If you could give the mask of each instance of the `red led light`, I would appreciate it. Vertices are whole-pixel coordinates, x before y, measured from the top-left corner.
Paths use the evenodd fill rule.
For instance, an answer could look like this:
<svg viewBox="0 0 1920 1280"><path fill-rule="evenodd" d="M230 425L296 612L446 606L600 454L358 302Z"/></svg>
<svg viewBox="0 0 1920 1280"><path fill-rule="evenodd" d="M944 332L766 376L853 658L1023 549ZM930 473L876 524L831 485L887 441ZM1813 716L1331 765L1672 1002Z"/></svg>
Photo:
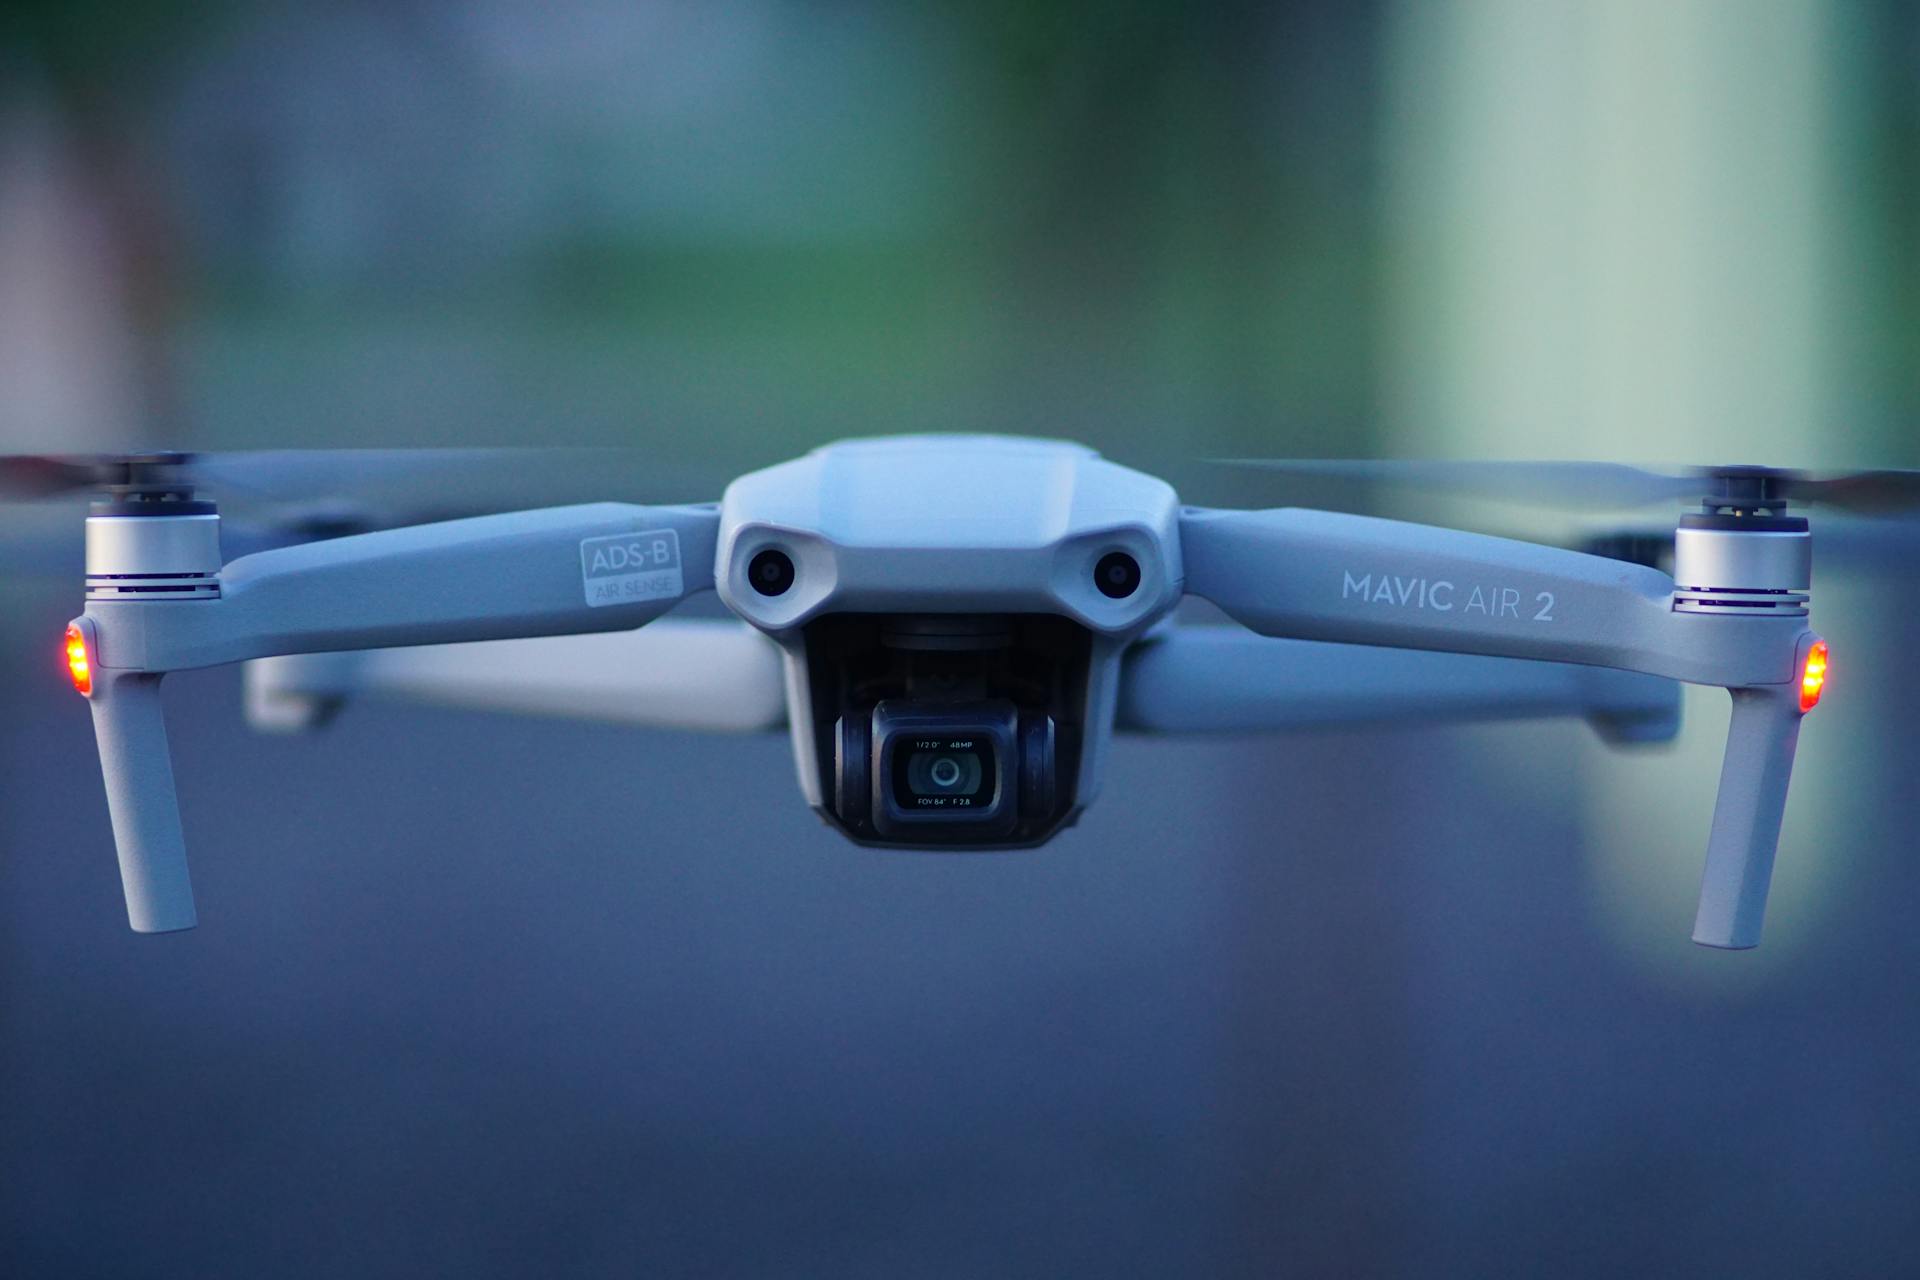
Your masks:
<svg viewBox="0 0 1920 1280"><path fill-rule="evenodd" d="M1810 711L1818 702L1822 694L1828 666L1828 647L1825 641L1818 641L1810 646L1805 659L1800 679L1800 708L1803 713Z"/></svg>
<svg viewBox="0 0 1920 1280"><path fill-rule="evenodd" d="M80 627L69 623L65 635L65 650L68 669L76 690L82 695L90 696L92 688L91 663L85 636Z"/></svg>

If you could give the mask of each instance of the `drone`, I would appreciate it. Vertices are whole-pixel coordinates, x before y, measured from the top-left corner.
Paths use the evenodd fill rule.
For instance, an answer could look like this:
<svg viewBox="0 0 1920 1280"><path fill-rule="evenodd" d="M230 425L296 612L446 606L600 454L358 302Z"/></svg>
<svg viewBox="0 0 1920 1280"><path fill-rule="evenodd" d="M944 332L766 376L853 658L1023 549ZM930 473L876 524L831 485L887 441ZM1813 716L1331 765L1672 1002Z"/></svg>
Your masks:
<svg viewBox="0 0 1920 1280"><path fill-rule="evenodd" d="M1073 443L1007 436L931 435L846 440L736 478L717 501L670 506L598 500L512 510L510 493L444 519L313 537L223 560L221 511L203 489L243 491L263 478L325 476L345 488L398 469L427 492L459 459L424 451L0 459L0 492L99 494L85 525L86 607L64 632L68 672L91 709L130 926L148 934L197 924L159 685L169 672L245 662L249 714L262 727L310 729L359 692L694 729L788 731L803 799L832 828L865 847L963 852L1036 848L1069 827L1096 798L1116 732L1168 735L1364 722L1581 715L1611 743L1665 741L1678 732L1680 682L1728 689L1732 711L1692 940L1739 950L1758 944L1801 720L1821 699L1829 647L1808 625L1812 541L1797 501L1868 511L1920 501L1920 471L1817 476L1752 466L1660 472L1601 463L1256 462L1306 480L1355 479L1555 502L1688 503L1671 540L1673 572L1629 559L1390 519L1305 508L1238 510L1185 506L1170 484ZM710 591L730 617L663 616ZM1191 623L1187 599L1205 601L1223 622Z"/></svg>

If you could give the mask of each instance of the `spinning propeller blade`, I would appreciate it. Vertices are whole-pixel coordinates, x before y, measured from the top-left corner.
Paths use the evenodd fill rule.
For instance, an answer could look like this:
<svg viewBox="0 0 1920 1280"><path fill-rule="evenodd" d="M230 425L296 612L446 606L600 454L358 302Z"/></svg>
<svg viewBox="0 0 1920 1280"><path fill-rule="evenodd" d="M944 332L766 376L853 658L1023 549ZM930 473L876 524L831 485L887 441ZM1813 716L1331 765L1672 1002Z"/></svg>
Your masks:
<svg viewBox="0 0 1920 1280"><path fill-rule="evenodd" d="M1702 466L1655 470L1605 462L1539 462L1479 460L1309 460L1241 458L1209 460L1219 464L1303 478L1382 484L1425 491L1566 508L1608 509L1703 499L1715 504L1781 506L1787 503L1814 503L1863 515L1920 509L1920 471L1884 469L1818 474L1792 470L1744 466Z"/></svg>
<svg viewBox="0 0 1920 1280"><path fill-rule="evenodd" d="M0 499L37 500L77 494L174 487L210 493L227 506L276 508L337 498L364 509L372 524L402 524L611 499L691 500L718 497L718 487L707 468L667 461L639 448L551 448L271 450L231 452L0 456Z"/></svg>
<svg viewBox="0 0 1920 1280"><path fill-rule="evenodd" d="M98 481L95 465L85 459L36 455L0 456L0 499L19 499L28 500L55 497L93 487Z"/></svg>

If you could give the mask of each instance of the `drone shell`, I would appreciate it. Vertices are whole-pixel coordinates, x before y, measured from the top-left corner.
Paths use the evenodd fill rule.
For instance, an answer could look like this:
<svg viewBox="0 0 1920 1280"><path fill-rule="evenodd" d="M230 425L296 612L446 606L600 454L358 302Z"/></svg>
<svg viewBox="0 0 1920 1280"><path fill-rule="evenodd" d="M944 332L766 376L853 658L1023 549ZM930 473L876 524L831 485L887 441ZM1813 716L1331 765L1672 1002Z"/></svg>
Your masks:
<svg viewBox="0 0 1920 1280"><path fill-rule="evenodd" d="M1159 479L1109 462L1087 447L1066 442L1003 436L911 436L841 442L735 480L723 495L716 567L717 594L731 610L772 637L787 653L790 718L798 775L810 805L824 805L805 674L802 627L827 613L1050 613L1071 618L1094 634L1087 743L1079 774L1080 804L1093 800L1102 773L1125 648L1178 604L1184 584L1178 529L1180 506L1174 488ZM761 595L748 580L747 566L769 547L785 552L796 566L793 584L777 595ZM1096 586L1094 566L1113 551L1125 551L1141 568L1140 585L1124 598L1109 598Z"/></svg>
<svg viewBox="0 0 1920 1280"><path fill-rule="evenodd" d="M1182 589L1177 495L1165 481L1110 463L1088 448L1066 442L987 436L934 436L842 442L740 478L729 486L722 501L716 588L726 605L750 623L776 636L827 612L1043 612L1065 614L1100 635L1133 636L1177 603ZM747 565L769 546L785 551L797 566L794 585L776 596L761 595L747 582ZM1128 552L1142 568L1141 586L1123 599L1108 598L1095 585L1093 567L1112 550Z"/></svg>

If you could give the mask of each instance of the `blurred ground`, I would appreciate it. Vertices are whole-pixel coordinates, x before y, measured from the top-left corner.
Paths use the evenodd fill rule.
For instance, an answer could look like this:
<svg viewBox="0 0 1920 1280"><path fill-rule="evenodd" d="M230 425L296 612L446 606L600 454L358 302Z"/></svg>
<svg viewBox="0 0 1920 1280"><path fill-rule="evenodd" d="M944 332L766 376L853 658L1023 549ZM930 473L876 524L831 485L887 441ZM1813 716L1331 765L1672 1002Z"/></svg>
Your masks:
<svg viewBox="0 0 1920 1280"><path fill-rule="evenodd" d="M1580 822L1583 776L1600 770L1656 791L1665 755L1603 759L1580 725L1312 735L1198 744L1122 743L1103 803L1045 851L983 858L892 856L843 845L799 806L782 739L724 740L362 706L319 739L258 738L243 729L231 671L170 680L170 709L204 924L192 934L147 939L126 932L85 717L44 654L60 602L40 602L49 627L8 641L10 697L4 756L0 922L7 945L0 1029L0 1238L8 1274L512 1273L897 1274L1696 1272L1702 1257L1754 1274L1877 1270L1915 1245L1917 1024L1901 994L1916 946L1904 919L1917 884L1900 815L1916 752L1897 738L1862 777L1836 748L1884 694L1912 707L1915 683L1898 665L1850 664L1806 732L1798 796L1840 780L1859 801L1849 834L1821 832L1795 807L1766 947L1712 954L1685 941L1708 798L1653 853L1680 865L1678 894L1632 904L1663 924L1620 946ZM1678 751L1717 750L1711 704ZM1515 787L1509 767L1526 757L1557 762ZM1917 638L1909 628L1863 648L1893 655ZM1824 903L1806 864L1835 863Z"/></svg>

